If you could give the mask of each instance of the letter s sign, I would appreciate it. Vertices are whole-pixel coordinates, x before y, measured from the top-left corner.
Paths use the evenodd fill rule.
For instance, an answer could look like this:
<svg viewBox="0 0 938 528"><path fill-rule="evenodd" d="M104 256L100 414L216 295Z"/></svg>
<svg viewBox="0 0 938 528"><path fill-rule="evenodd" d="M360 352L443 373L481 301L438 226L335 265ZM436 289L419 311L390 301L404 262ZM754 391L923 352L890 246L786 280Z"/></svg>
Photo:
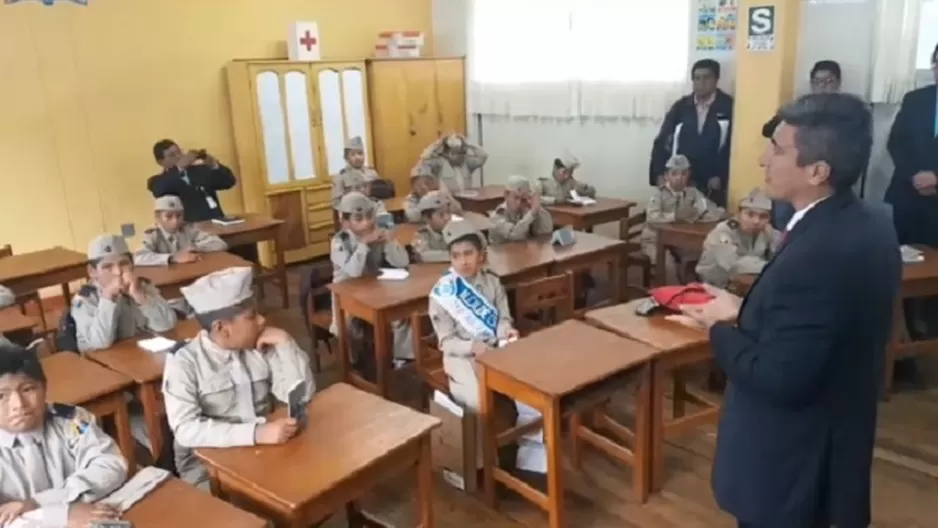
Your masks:
<svg viewBox="0 0 938 528"><path fill-rule="evenodd" d="M750 36L766 36L774 34L775 6L758 6L749 8L749 20L748 27Z"/></svg>

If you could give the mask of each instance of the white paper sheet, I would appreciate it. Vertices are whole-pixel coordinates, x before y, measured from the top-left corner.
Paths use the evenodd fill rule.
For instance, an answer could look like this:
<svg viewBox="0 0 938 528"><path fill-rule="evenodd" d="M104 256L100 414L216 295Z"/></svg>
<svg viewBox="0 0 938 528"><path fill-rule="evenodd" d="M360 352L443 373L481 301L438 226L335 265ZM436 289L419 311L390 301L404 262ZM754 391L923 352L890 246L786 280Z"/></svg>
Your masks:
<svg viewBox="0 0 938 528"><path fill-rule="evenodd" d="M137 343L139 347L149 352L154 353L165 352L171 349L176 343L176 342L161 336L155 336L157 337L139 340Z"/></svg>
<svg viewBox="0 0 938 528"><path fill-rule="evenodd" d="M451 216L451 220L449 221L462 221L463 219L464 218L458 215L452 214Z"/></svg>
<svg viewBox="0 0 938 528"><path fill-rule="evenodd" d="M593 205L597 203L594 199L587 197L579 195L575 190L570 190L570 202L581 205Z"/></svg>
<svg viewBox="0 0 938 528"><path fill-rule="evenodd" d="M409 277L409 273L406 269L396 268L381 268L380 271L379 280L404 280Z"/></svg>

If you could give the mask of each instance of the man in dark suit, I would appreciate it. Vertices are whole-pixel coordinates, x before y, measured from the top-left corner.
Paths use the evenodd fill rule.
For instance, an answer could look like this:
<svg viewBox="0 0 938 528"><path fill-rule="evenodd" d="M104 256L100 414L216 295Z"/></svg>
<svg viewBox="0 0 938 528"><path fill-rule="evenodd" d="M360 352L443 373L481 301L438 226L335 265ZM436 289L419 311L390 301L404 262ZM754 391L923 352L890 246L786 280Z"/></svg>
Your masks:
<svg viewBox="0 0 938 528"><path fill-rule="evenodd" d="M691 181L694 185L719 205L725 206L729 171L730 143L733 108L733 98L717 88L720 75L720 64L712 59L705 59L695 62L691 71L694 92L677 100L666 114L660 130L653 143L649 173L649 184L656 186L665 171L665 164L673 155L682 154L689 159L692 169Z"/></svg>
<svg viewBox="0 0 938 528"><path fill-rule="evenodd" d="M156 161L163 169L161 173L148 178L148 188L155 198L167 195L179 196L183 203L186 222L195 222L225 217L217 195L218 191L232 189L237 182L231 170L205 151L189 151L184 153L174 141L167 139L157 141L153 148L153 154Z"/></svg>
<svg viewBox="0 0 938 528"><path fill-rule="evenodd" d="M777 253L760 274L744 301L723 290L712 289L716 299L702 306L684 308L685 316L708 329L715 360L728 377L713 472L713 487L718 504L737 518L741 528L866 528L870 521L870 485L879 389L882 377L885 348L891 332L892 309L900 283L902 265L896 235L887 215L856 198L851 189L867 165L872 144L871 115L868 105L854 96L842 94L810 94L802 97L781 109L782 120L762 158L766 192L771 198L791 202L796 209Z"/></svg>

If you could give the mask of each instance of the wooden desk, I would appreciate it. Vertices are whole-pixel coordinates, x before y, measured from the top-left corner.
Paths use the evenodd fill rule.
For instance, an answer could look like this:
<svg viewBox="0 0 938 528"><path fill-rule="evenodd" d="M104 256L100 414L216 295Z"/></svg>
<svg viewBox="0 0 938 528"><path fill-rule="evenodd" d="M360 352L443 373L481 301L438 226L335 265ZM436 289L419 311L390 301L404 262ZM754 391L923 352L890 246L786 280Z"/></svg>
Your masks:
<svg viewBox="0 0 938 528"><path fill-rule="evenodd" d="M208 221L197 223L198 228L206 232L214 234L225 240L229 247L252 245L267 241L273 241L276 258L275 270L267 271L258 263L259 272L255 280L262 281L275 277L275 281L279 283L284 310L289 307L289 299L285 257L286 243L285 221L256 214L245 214L240 216L246 221L235 225L224 226Z"/></svg>
<svg viewBox="0 0 938 528"><path fill-rule="evenodd" d="M465 190L465 191L453 193L453 195L460 203L462 207L465 211L470 211L485 215L496 208L504 201L505 186L501 185L489 185L478 188Z"/></svg>
<svg viewBox="0 0 938 528"><path fill-rule="evenodd" d="M123 392L132 386L132 380L122 374L110 370L70 352L59 352L41 359L42 366L47 379L47 401L84 407L99 418L113 415L117 436L117 442L132 474L136 468L135 443L132 434L129 413Z"/></svg>
<svg viewBox="0 0 938 528"><path fill-rule="evenodd" d="M440 420L359 390L340 382L315 395L308 407L309 427L284 445L199 449L194 452L207 466L215 487L222 492L244 497L264 507L287 526L305 528L326 518L347 504L357 500L377 484L415 467L417 471L417 501L421 528L435 527L432 507L434 482L430 457L430 431L440 425Z"/></svg>
<svg viewBox="0 0 938 528"><path fill-rule="evenodd" d="M341 379L356 386L387 398L389 393L393 339L389 323L399 320L409 320L412 314L426 309L428 293L450 265L447 264L416 264L409 267L410 276L404 281L380 280L374 276L362 277L328 285L333 295L339 346L338 353ZM346 320L350 316L358 317L371 324L375 333L375 357L377 364L377 384L373 384L353 373L350 367L348 334Z"/></svg>
<svg viewBox="0 0 938 528"><path fill-rule="evenodd" d="M171 477L125 513L123 519L132 522L135 528L153 528L195 526L202 528L267 528L268 522L252 514L243 511L179 480Z"/></svg>
<svg viewBox="0 0 938 528"><path fill-rule="evenodd" d="M555 275L570 272L587 272L595 266L604 264L608 267L610 299L601 304L617 304L622 299L622 286L625 281L623 275L623 260L626 256L628 245L625 241L601 236L585 232L577 232L575 244L564 247L554 246L555 260L549 275Z"/></svg>
<svg viewBox="0 0 938 528"><path fill-rule="evenodd" d="M664 483L663 449L665 440L695 429L702 425L716 423L719 416L719 404L697 391L686 388L680 368L712 360L707 333L701 330L692 329L680 324L665 320L663 315L644 317L636 314L635 309L640 300L627 303L588 312L584 315L586 322L624 337L644 343L657 350L653 364L654 375L652 395L651 441L652 465L652 490L659 491ZM666 422L664 415L664 393L668 375L674 376L672 419ZM705 409L691 415L685 415L685 404L689 400Z"/></svg>
<svg viewBox="0 0 938 528"><path fill-rule="evenodd" d="M412 243L415 234L422 224L414 223L403 223L395 226L394 231L395 239L401 244L406 246ZM469 221L478 230L487 235L488 231L494 226L493 222L485 215L470 211L466 211L460 216L464 219Z"/></svg>
<svg viewBox="0 0 938 528"><path fill-rule="evenodd" d="M175 298L181 295L180 288L190 284L202 276L231 267L253 267L252 263L242 258L227 252L213 252L200 255L200 259L192 263L180 264L172 264L168 266L139 266L134 268L137 276L150 280L161 292L165 298Z"/></svg>
<svg viewBox="0 0 938 528"><path fill-rule="evenodd" d="M554 247L549 243L550 237L539 237L520 242L509 242L489 246L487 250L487 267L500 278L506 289L512 289L521 283L543 278L547 276L555 258Z"/></svg>
<svg viewBox="0 0 938 528"><path fill-rule="evenodd" d="M85 279L87 275L87 256L83 253L57 246L52 248L28 253L16 254L12 256L0 259L0 283L12 290L17 294L33 292L45 287L61 285L66 303L70 302L71 294L68 286L69 282Z"/></svg>
<svg viewBox="0 0 938 528"><path fill-rule="evenodd" d="M585 206L567 204L545 205L545 209L550 212L555 224L561 226L571 226L574 230L591 231L594 226L607 223L620 222L620 233L627 232L628 228L622 224L628 220L631 208L637 204L626 200L596 197L596 204Z"/></svg>
<svg viewBox="0 0 938 528"><path fill-rule="evenodd" d="M383 200L386 210L393 215L396 215L404 213L406 209L407 198L407 194L399 196L395 196L391 198Z"/></svg>
<svg viewBox="0 0 938 528"><path fill-rule="evenodd" d="M142 406L149 437L151 454L154 460L158 459L162 452L164 439L161 420L164 413L161 389L165 358L165 353L152 353L142 349L137 345L138 341L147 337L143 336L121 341L104 350L89 352L87 358L125 376L136 383L137 396ZM178 340L190 339L199 333L200 327L193 318L179 323L172 331L161 334L169 339Z"/></svg>
<svg viewBox="0 0 938 528"><path fill-rule="evenodd" d="M481 414L485 422L483 447L485 475L485 497L490 506L495 506L495 481L501 482L547 511L551 528L564 527L561 422L564 416L574 415L571 427L575 440L584 440L616 459L633 466L633 490L643 500L648 488L649 451L652 371L650 359L657 352L644 344L624 339L574 319L529 335L500 349L490 351L476 359L481 371ZM548 457L548 492L546 496L496 466L497 439L494 434L494 395L495 391L527 404L541 412ZM629 431L603 414L603 427L612 431L619 442L631 443L631 450L585 426L575 416L584 411L591 411L604 404L612 393L622 388L633 378L640 379L635 432Z"/></svg>
<svg viewBox="0 0 938 528"><path fill-rule="evenodd" d="M0 334L7 334L8 337L18 334L26 334L27 332L31 335L35 322L32 318L23 314L18 306L14 305L6 308L0 309Z"/></svg>
<svg viewBox="0 0 938 528"><path fill-rule="evenodd" d="M657 226L657 231L655 271L655 281L662 286L666 280L666 248L673 248L693 252L700 252L705 238L719 222L686 223L682 222L677 222L669 224L662 224Z"/></svg>

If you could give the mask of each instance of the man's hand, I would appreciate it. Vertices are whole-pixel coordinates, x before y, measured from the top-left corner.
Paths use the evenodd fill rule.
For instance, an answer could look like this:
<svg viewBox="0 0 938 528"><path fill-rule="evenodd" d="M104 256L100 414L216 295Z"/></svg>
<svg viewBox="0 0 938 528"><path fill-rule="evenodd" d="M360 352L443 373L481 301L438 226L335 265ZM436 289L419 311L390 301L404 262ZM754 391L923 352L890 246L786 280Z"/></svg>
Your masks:
<svg viewBox="0 0 938 528"><path fill-rule="evenodd" d="M530 193L528 196L528 201L530 205L530 211L537 212L541 207L541 198L540 194L536 193Z"/></svg>
<svg viewBox="0 0 938 528"><path fill-rule="evenodd" d="M120 512L112 506L99 504L76 503L69 504L67 528L91 528L93 521L115 520L120 518Z"/></svg>
<svg viewBox="0 0 938 528"><path fill-rule="evenodd" d="M199 155L199 151L195 150L189 150L181 157L177 165L177 168L184 169L190 166L198 160Z"/></svg>
<svg viewBox="0 0 938 528"><path fill-rule="evenodd" d="M190 250L185 250L172 255L172 262L180 264L189 263L196 261L200 258L198 254L195 253Z"/></svg>
<svg viewBox="0 0 938 528"><path fill-rule="evenodd" d="M288 344L292 339L290 335L285 331L279 328L273 327L266 327L258 337L256 346L259 350L269 346L277 347L275 346Z"/></svg>
<svg viewBox="0 0 938 528"><path fill-rule="evenodd" d="M33 500L27 500L25 501L13 501L0 505L0 526L6 526L27 512L37 509L38 505Z"/></svg>
<svg viewBox="0 0 938 528"><path fill-rule="evenodd" d="M217 159L211 154L206 152L203 158L205 164L213 169L217 169L220 165Z"/></svg>
<svg viewBox="0 0 938 528"><path fill-rule="evenodd" d="M389 239L389 234L387 230L382 228L377 228L375 236L375 243L382 244L386 243Z"/></svg>
<svg viewBox="0 0 938 528"><path fill-rule="evenodd" d="M360 237L360 241L368 245L372 245L378 242L381 235L380 232L380 228L376 228L371 231L365 234Z"/></svg>
<svg viewBox="0 0 938 528"><path fill-rule="evenodd" d="M722 187L722 180L718 177L711 177L708 181L707 188L711 190L720 190Z"/></svg>
<svg viewBox="0 0 938 528"><path fill-rule="evenodd" d="M146 294L140 282L140 279L135 276L132 271L129 270L122 273L121 280L124 286L124 290L137 304L143 304L146 299Z"/></svg>
<svg viewBox="0 0 938 528"><path fill-rule="evenodd" d="M506 337L509 342L516 340L520 338L520 333L517 329L513 328L511 328L506 331Z"/></svg>
<svg viewBox="0 0 938 528"><path fill-rule="evenodd" d="M121 276L114 276L111 281L101 286L101 296L113 301L117 299L120 294L126 290Z"/></svg>
<svg viewBox="0 0 938 528"><path fill-rule="evenodd" d="M737 318L741 302L741 298L725 290L705 284L706 291L715 297L710 301L701 305L682 305L681 310L683 314L691 319L703 328L708 329L720 322L734 322Z"/></svg>
<svg viewBox="0 0 938 528"><path fill-rule="evenodd" d="M912 181L914 187L921 192L924 189L930 189L934 190L938 184L938 175L933 171L920 171L913 176Z"/></svg>
<svg viewBox="0 0 938 528"><path fill-rule="evenodd" d="M258 445L271 445L284 443L294 436L299 429L299 426L296 420L291 418L282 418L257 426L255 430L255 440Z"/></svg>

